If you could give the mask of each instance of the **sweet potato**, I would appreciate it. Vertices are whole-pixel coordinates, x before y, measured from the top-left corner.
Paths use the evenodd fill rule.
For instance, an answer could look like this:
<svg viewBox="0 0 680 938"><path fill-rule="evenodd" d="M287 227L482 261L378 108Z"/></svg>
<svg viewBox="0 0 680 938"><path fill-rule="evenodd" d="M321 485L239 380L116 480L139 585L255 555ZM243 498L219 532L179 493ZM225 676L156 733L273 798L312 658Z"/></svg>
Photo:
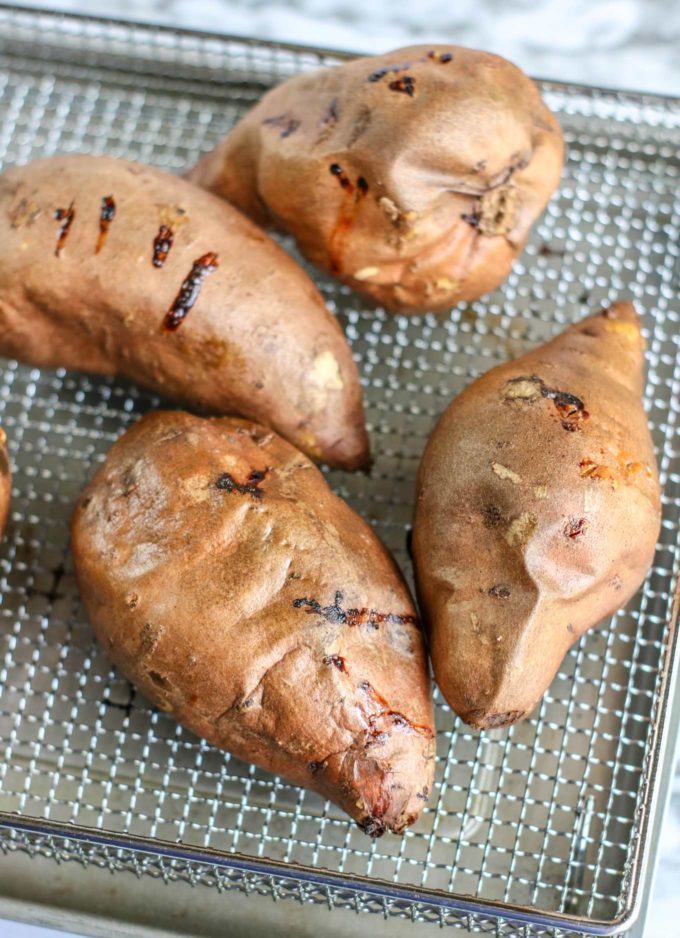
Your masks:
<svg viewBox="0 0 680 938"><path fill-rule="evenodd" d="M105 157L66 155L11 169L0 177L0 354L45 367L59 366L127 377L172 399L179 399L214 413L236 413L269 425L314 458L349 470L367 465L368 449L357 370L343 335L310 279L269 237L221 200L155 168Z"/></svg>
<svg viewBox="0 0 680 938"><path fill-rule="evenodd" d="M419 470L413 548L420 607L429 632L434 674L448 702L467 723L484 728L509 724L527 716L546 690L571 644L587 630L628 601L640 585L652 562L660 524L660 491L654 452L642 402L644 344L637 315L631 303L620 303L573 326L551 342L518 359L495 368L470 385L445 411L429 440Z"/></svg>
<svg viewBox="0 0 680 938"><path fill-rule="evenodd" d="M269 92L189 174L192 180L225 197L263 226L273 224L293 235L303 253L317 266L394 311L411 312L445 308L458 301L475 299L503 282L558 181L563 161L563 140L559 125L540 97L537 87L520 69L496 55L453 46L414 46L295 77Z"/></svg>
<svg viewBox="0 0 680 938"><path fill-rule="evenodd" d="M4 535L9 514L12 482L11 476L11 472L7 447L7 440L5 432L0 427L0 540Z"/></svg>
<svg viewBox="0 0 680 938"><path fill-rule="evenodd" d="M433 711L424 642L409 592L393 560L369 527L332 490L307 458L268 430L233 418L202 419L180 412L157 412L142 419L113 446L104 464L78 500L72 522L72 542L78 585L95 632L115 663L153 702L212 743L338 802L370 834L401 830L417 818L432 786L434 749Z"/></svg>

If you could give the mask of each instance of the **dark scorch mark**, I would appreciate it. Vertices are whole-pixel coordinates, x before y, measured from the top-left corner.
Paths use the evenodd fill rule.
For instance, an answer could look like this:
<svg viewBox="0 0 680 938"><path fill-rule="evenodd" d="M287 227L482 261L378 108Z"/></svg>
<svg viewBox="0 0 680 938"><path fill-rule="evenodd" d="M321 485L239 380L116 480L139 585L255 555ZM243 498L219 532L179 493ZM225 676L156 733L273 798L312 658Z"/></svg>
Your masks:
<svg viewBox="0 0 680 938"><path fill-rule="evenodd" d="M101 204L99 226L99 234L95 248L95 254L98 254L103 248L108 232L110 226L115 217L116 212L116 208L113 196L106 196L102 198Z"/></svg>
<svg viewBox="0 0 680 938"><path fill-rule="evenodd" d="M430 50L427 54L427 58L435 61L441 64L446 64L451 61L452 61L454 57L452 53L438 53Z"/></svg>
<svg viewBox="0 0 680 938"><path fill-rule="evenodd" d="M152 263L154 267L159 268L163 267L167 259L170 250L173 244L174 234L171 228L165 224L161 224L153 243Z"/></svg>
<svg viewBox="0 0 680 938"><path fill-rule="evenodd" d="M351 627L362 625L368 625L377 630L382 623L395 624L416 624L417 620L415 616L408 614L380 613L373 609L363 608L346 609L342 608L343 595L342 591L336 591L334 599L334 603L323 607L317 600L307 597L303 597L293 600L293 607L298 608L305 608L307 613L320 615L331 624L345 624Z"/></svg>
<svg viewBox="0 0 680 938"><path fill-rule="evenodd" d="M330 173L337 178L341 186L346 192L351 193L354 191L354 186L347 175L338 163L332 163L329 168Z"/></svg>
<svg viewBox="0 0 680 938"><path fill-rule="evenodd" d="M225 472L220 475L215 484L218 489L231 493L235 492L244 495L249 495L256 499L260 499L263 493L259 486L266 476L266 471L252 469L245 483L238 483L230 473Z"/></svg>
<svg viewBox="0 0 680 938"><path fill-rule="evenodd" d="M583 424L590 416L582 400L571 393L548 387L542 379L535 375L529 376L520 376L507 382L506 401L525 403L532 403L540 396L546 399L552 400L560 418L562 427L569 432L574 432L581 429Z"/></svg>
<svg viewBox="0 0 680 938"><path fill-rule="evenodd" d="M398 73L410 68L412 63L408 62L400 65L388 66L384 67L373 72L369 75L367 80L372 83L378 82L387 75L393 73Z"/></svg>
<svg viewBox="0 0 680 938"><path fill-rule="evenodd" d="M55 220L61 222L57 232L57 240L55 248L55 256L59 257L69 234L75 215L74 200L72 200L68 208L59 208L55 210L54 215Z"/></svg>
<svg viewBox="0 0 680 938"><path fill-rule="evenodd" d="M287 114L280 115L264 119L261 124L270 126L280 130L279 138L286 138L290 136L300 127L301 121L292 117Z"/></svg>
<svg viewBox="0 0 680 938"><path fill-rule="evenodd" d="M581 424L589 418L589 413L585 408L582 400L572 394L542 386L541 391L543 397L552 400L561 419L561 424L564 429L570 432L581 430Z"/></svg>
<svg viewBox="0 0 680 938"><path fill-rule="evenodd" d="M368 192L369 186L365 178L362 176L357 177L356 187L351 181L349 177L338 163L332 163L329 167L330 172L338 181L342 189L348 194L354 193L356 188L355 201L362 199Z"/></svg>
<svg viewBox="0 0 680 938"><path fill-rule="evenodd" d="M165 331L173 331L177 330L198 299L205 277L216 270L218 266L218 255L213 252L209 252L194 261L191 271L181 286L178 294L165 317L163 327Z"/></svg>
<svg viewBox="0 0 680 938"><path fill-rule="evenodd" d="M503 516L501 510L497 506L491 505L486 505L481 508L481 513L484 525L487 527L491 528L499 526L503 521Z"/></svg>
<svg viewBox="0 0 680 938"><path fill-rule="evenodd" d="M407 75L400 78L395 79L389 82L388 87L391 91L405 94L412 98L415 93L415 78Z"/></svg>
<svg viewBox="0 0 680 938"><path fill-rule="evenodd" d="M476 213L464 213L460 216L462 220L474 228L478 228L480 221L480 216Z"/></svg>
<svg viewBox="0 0 680 938"><path fill-rule="evenodd" d="M566 523L564 530L565 536L573 540L585 534L588 526L588 521L584 518L577 518L579 519L572 518Z"/></svg>
<svg viewBox="0 0 680 938"><path fill-rule="evenodd" d="M508 599L511 594L511 590L509 586L502 584L496 584L488 589L488 594L493 597L499 599Z"/></svg>
<svg viewBox="0 0 680 938"><path fill-rule="evenodd" d="M323 657L323 662L324 664L333 666L343 673L347 673L346 663L344 658L337 654L332 654Z"/></svg>
<svg viewBox="0 0 680 938"><path fill-rule="evenodd" d="M326 111L321 119L320 123L323 128L334 124L338 122L339 118L338 104L337 97L334 97L330 102Z"/></svg>

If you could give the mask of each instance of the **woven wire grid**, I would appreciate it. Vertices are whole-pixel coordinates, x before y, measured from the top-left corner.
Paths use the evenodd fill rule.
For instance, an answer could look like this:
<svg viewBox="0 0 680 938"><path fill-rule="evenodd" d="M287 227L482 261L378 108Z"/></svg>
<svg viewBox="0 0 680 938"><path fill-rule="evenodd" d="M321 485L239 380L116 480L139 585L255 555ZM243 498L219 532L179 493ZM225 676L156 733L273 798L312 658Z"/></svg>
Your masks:
<svg viewBox="0 0 680 938"><path fill-rule="evenodd" d="M345 328L362 374L375 463L371 477L330 472L328 481L371 523L408 572L405 542L419 457L434 422L451 398L481 372L551 337L562 327L619 296L632 296L643 313L648 344L646 405L659 456L664 514L657 556L643 587L628 606L574 645L539 708L525 724L480 734L463 727L437 692L437 771L431 800L419 821L407 833L370 840L329 801L208 746L153 708L111 667L94 640L77 597L66 524L76 496L119 433L160 400L120 381L4 363L0 380L0 421L8 434L14 470L11 522L1 553L0 810L114 835L127 834L362 877L529 907L540 912L567 912L583 921L612 921L630 909L631 882L671 618L678 544L680 370L678 281L680 105L546 84L544 91L564 128L569 155L563 182L506 283L495 293L443 316L409 318L373 310L347 289L310 271ZM332 57L256 44L0 9L0 164L8 165L61 152L111 153L182 172L221 137L271 82ZM548 934L538 927L532 931L494 923L498 934ZM5 834L5 848L30 847L31 837ZM414 902L408 914L417 919L444 921L439 913L427 914ZM446 921L482 930L483 923L451 913ZM305 897L325 901L328 894L305 885ZM215 878L204 870L197 881Z"/></svg>

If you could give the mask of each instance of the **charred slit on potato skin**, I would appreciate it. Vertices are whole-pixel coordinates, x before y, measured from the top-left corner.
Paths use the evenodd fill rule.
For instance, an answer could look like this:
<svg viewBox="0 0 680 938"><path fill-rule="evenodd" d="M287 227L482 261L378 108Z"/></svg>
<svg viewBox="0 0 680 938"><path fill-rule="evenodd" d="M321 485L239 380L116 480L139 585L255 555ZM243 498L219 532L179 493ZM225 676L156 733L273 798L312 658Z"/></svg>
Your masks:
<svg viewBox="0 0 680 938"><path fill-rule="evenodd" d="M350 194L354 192L354 186L347 175L338 163L332 163L329 168L330 173L337 178L339 183L344 190Z"/></svg>
<svg viewBox="0 0 680 938"><path fill-rule="evenodd" d="M382 623L395 624L417 624L417 618L409 614L381 613L366 607L362 608L346 609L342 608L343 595L342 591L336 591L333 604L323 606L315 599L308 597L295 598L292 603L295 608L304 608L307 613L321 616L331 624L345 624L351 627L363 625L368 625L377 630Z"/></svg>
<svg viewBox="0 0 680 938"><path fill-rule="evenodd" d="M320 122L321 127L325 127L337 123L339 119L338 102L337 97L334 97L330 102L327 109Z"/></svg>
<svg viewBox="0 0 680 938"><path fill-rule="evenodd" d="M256 499L262 498L263 493L259 486L266 476L267 470L263 471L252 469L245 483L238 483L229 472L225 472L220 475L215 484L218 489L231 493L234 492L244 495L249 495Z"/></svg>
<svg viewBox="0 0 680 938"><path fill-rule="evenodd" d="M478 228L480 223L480 216L475 212L470 213L462 213L460 217L465 222L474 228Z"/></svg>
<svg viewBox="0 0 680 938"><path fill-rule="evenodd" d="M327 665L331 665L343 673L347 673L346 661L345 658L337 654L333 654L324 656L323 663Z"/></svg>
<svg viewBox="0 0 680 938"><path fill-rule="evenodd" d="M377 713L369 714L367 718L369 739L384 735L382 730L376 727L376 723L383 718L387 718L395 726L406 729L410 732L429 738L433 738L433 730L428 726L413 723L401 712L393 710L383 696L376 691L369 681L365 680L357 684L357 689L363 693L374 704L379 708Z"/></svg>
<svg viewBox="0 0 680 938"><path fill-rule="evenodd" d="M511 595L511 590L509 586L502 584L496 584L488 589L488 594L493 597L499 599L508 599Z"/></svg>
<svg viewBox="0 0 680 938"><path fill-rule="evenodd" d="M339 163L333 162L329 168L330 173L338 179L340 185L347 196L355 195L353 199L343 201L333 230L329 240L329 250L332 272L338 275L341 271L346 239L354 222L361 203L368 193L369 185L363 176L358 176L355 187Z"/></svg>
<svg viewBox="0 0 680 938"><path fill-rule="evenodd" d="M389 90L408 95L409 97L413 97L415 93L415 78L411 76L407 75L400 78L392 80L388 85Z"/></svg>
<svg viewBox="0 0 680 938"><path fill-rule="evenodd" d="M373 72L369 75L367 80L372 83L378 82L388 74L404 71L410 68L412 63L408 62L400 65L388 66L384 67Z"/></svg>
<svg viewBox="0 0 680 938"><path fill-rule="evenodd" d="M167 224L161 224L153 243L152 263L154 267L159 268L163 267L166 261L174 240L174 232Z"/></svg>
<svg viewBox="0 0 680 938"><path fill-rule="evenodd" d="M191 271L183 282L177 296L166 315L164 321L164 331L176 331L194 306L199 296L204 279L218 268L218 255L213 252L208 252L194 261Z"/></svg>
<svg viewBox="0 0 680 938"><path fill-rule="evenodd" d="M283 115L274 116L263 120L261 124L271 126L280 130L280 138L284 139L290 136L302 125L300 120L292 117L288 114L281 114Z"/></svg>
<svg viewBox="0 0 680 938"><path fill-rule="evenodd" d="M75 215L75 202L73 199L67 209L57 208L54 213L54 219L61 222L57 234L57 240L54 253L56 257L59 257L69 234Z"/></svg>
<svg viewBox="0 0 680 938"><path fill-rule="evenodd" d="M412 68L415 65L430 62L434 62L438 64L446 64L452 61L455 56L450 52L440 53L430 50L425 55L413 62L408 62L391 66L386 66L375 71L369 74L367 81L371 83L375 83L380 81L387 75L400 73ZM414 90L412 86L415 80L412 76L403 76L403 78L394 80L389 84L390 90L401 91L412 97ZM411 90L401 87L397 88L391 87L401 82L411 86Z"/></svg>
<svg viewBox="0 0 680 938"><path fill-rule="evenodd" d="M572 518L567 523L564 530L565 536L573 540L585 534L587 530L588 524L587 519L583 518Z"/></svg>
<svg viewBox="0 0 680 938"><path fill-rule="evenodd" d="M116 205L113 196L103 196L101 203L99 225L99 234L95 248L95 254L99 254L105 243L109 228L116 215Z"/></svg>
<svg viewBox="0 0 680 938"><path fill-rule="evenodd" d="M453 53L438 53L434 51L429 51L427 54L427 58L436 62L440 64L446 64L451 61L452 61L454 57Z"/></svg>
<svg viewBox="0 0 680 938"><path fill-rule="evenodd" d="M560 418L563 429L569 432L581 431L583 423L589 419L590 415L581 399L575 395L568 392L548 387L542 379L536 375L511 378L507 383L504 397L506 401L531 404L538 398L539 393L542 398L552 400Z"/></svg>

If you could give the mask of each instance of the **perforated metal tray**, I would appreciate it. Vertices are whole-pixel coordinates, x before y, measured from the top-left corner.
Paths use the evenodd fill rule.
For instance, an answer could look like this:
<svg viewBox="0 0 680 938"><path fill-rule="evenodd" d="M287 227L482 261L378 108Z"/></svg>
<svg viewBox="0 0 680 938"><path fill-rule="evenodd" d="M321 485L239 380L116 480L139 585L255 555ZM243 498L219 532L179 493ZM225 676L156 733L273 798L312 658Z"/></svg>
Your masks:
<svg viewBox="0 0 680 938"><path fill-rule="evenodd" d="M11 521L1 555L0 710L0 842L5 850L20 849L219 888L234 888L509 935L618 934L631 923L640 900L640 876L650 850L647 834L658 794L657 773L668 735L665 717L675 681L673 607L678 546L680 368L678 292L680 101L543 83L544 93L565 131L569 157L562 185L507 282L497 292L445 315L411 319L373 311L347 289L312 273L346 330L363 376L375 465L370 477L330 473L333 487L372 522L406 571L405 532L410 521L414 476L425 440L441 410L474 376L548 338L573 320L619 296L632 296L643 313L648 343L647 407L660 459L664 518L655 564L634 601L575 645L532 720L512 728L479 734L464 728L437 694L437 774L432 799L419 822L403 835L371 841L329 802L209 747L137 696L96 646L76 595L66 522L77 493L117 435L159 400L119 381L2 363L0 421L8 434L15 471ZM0 7L0 161L7 165L58 152L105 152L147 161L179 173L216 142L266 87L299 70L336 62L336 54Z"/></svg>

